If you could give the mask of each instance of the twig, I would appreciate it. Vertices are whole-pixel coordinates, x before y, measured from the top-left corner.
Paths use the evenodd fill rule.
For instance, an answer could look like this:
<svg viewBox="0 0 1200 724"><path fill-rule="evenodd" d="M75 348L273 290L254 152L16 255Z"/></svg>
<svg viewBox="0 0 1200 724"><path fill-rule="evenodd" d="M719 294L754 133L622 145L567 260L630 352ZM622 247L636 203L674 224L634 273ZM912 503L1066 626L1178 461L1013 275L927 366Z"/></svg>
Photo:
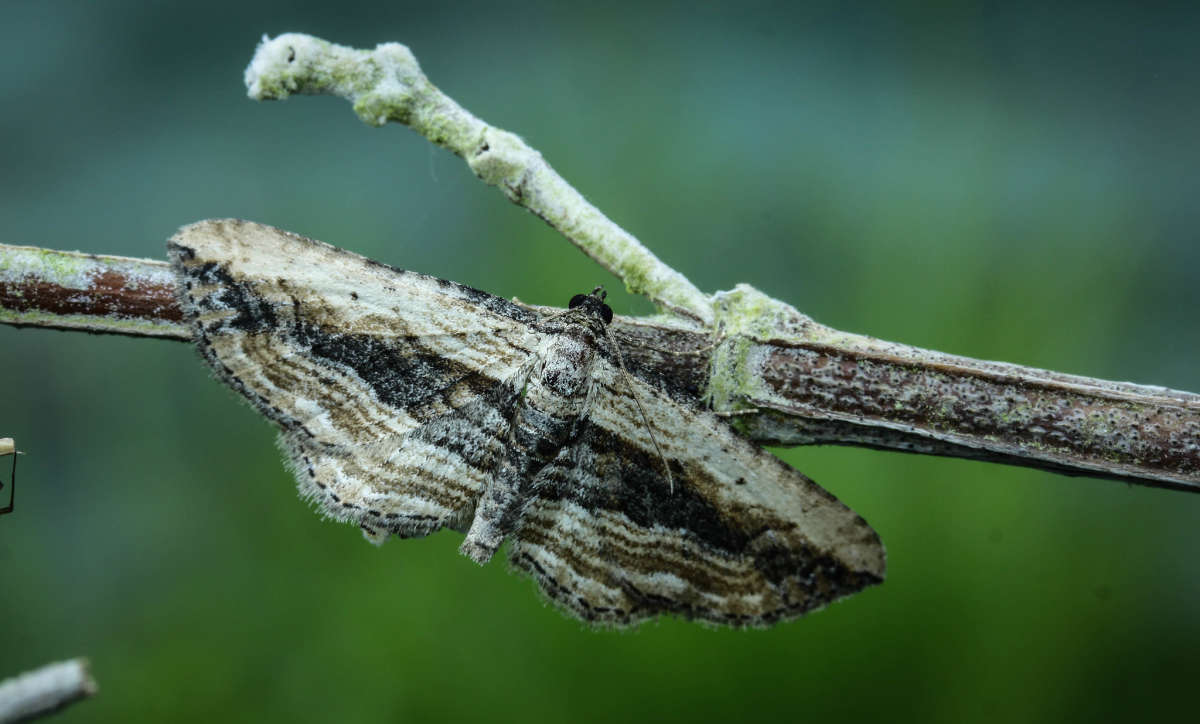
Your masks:
<svg viewBox="0 0 1200 724"><path fill-rule="evenodd" d="M15 442L13 438L7 437L5 438L0 438L0 458L11 456L13 457L10 469L10 489L8 495L8 504L0 506L0 515L14 512L15 502L16 464L17 456L22 453L16 450ZM0 480L0 491L4 489L4 484ZM0 492L0 501L4 498Z"/></svg>
<svg viewBox="0 0 1200 724"><path fill-rule="evenodd" d="M0 244L0 322L16 326L33 326L143 336L190 339L191 335L182 324L182 313L175 298L175 280L169 265L164 262L115 256L95 255Z"/></svg>
<svg viewBox="0 0 1200 724"><path fill-rule="evenodd" d="M618 319L613 331L626 340L632 374L646 376L694 404L708 404L756 441L785 445L846 444L1026 465L1068 474L1122 479L1146 485L1200 491L1200 395L1158 388L1078 377L1002 363L983 362L840 332L816 323L790 306L743 285L708 298L588 203L515 135L487 126L428 83L408 49L394 42L369 51L354 50L298 33L262 41L245 75L251 98L275 99L298 93L329 93L350 99L358 116L372 125L400 121L464 158L484 181L501 187L512 200L540 216L637 291L688 321ZM175 301L170 270L160 262L0 246L0 323L188 339Z"/></svg>
<svg viewBox="0 0 1200 724"><path fill-rule="evenodd" d="M614 330L633 374L650 378L690 404L709 403L758 443L787 445L840 444L966 458L1034 467L1064 474L1120 479L1145 485L1200 492L1200 394L1069 375L1004 363L974 360L842 332L827 327L745 286L718 296L716 332L659 319L615 318ZM0 245L0 323L188 340L166 265L157 261L83 255ZM81 259L90 265L82 283L71 276L73 287L57 287L60 275L48 265L28 264L29 259ZM107 279L101 295L89 278ZM22 277L3 270L17 267L27 270Z"/></svg>
<svg viewBox="0 0 1200 724"><path fill-rule="evenodd" d="M89 670L87 659L77 658L71 660L54 663L0 682L0 724L27 721L53 713L75 702L94 695L99 689Z"/></svg>
<svg viewBox="0 0 1200 724"><path fill-rule="evenodd" d="M469 113L428 81L408 47L397 43L380 44L372 51L352 49L303 34L288 33L269 40L265 35L245 73L249 97L259 100L283 99L293 94L331 94L350 100L359 119L378 127L389 121L400 122L464 159L477 176L486 183L499 187L511 201L526 208L575 243L583 252L621 279L632 293L642 294L663 308L709 327L712 322L711 300L683 276L659 260L635 238L610 220L569 184L539 154L516 135L491 126Z"/></svg>

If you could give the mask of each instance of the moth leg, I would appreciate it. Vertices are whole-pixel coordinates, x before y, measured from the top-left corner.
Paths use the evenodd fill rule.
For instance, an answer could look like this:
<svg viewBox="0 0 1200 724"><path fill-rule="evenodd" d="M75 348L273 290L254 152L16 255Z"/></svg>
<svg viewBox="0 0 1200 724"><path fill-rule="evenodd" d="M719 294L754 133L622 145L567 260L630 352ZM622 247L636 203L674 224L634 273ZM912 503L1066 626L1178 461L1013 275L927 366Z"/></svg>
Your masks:
<svg viewBox="0 0 1200 724"><path fill-rule="evenodd" d="M491 482L476 507L474 518L459 551L481 564L488 561L507 537L518 529L526 510L536 498L534 481L538 473L559 454L577 429L577 419L572 417L560 418L525 404L517 412L504 455Z"/></svg>
<svg viewBox="0 0 1200 724"><path fill-rule="evenodd" d="M508 535L516 529L520 511L528 498L528 491L522 489L521 479L510 466L506 465L500 469L477 506L474 519L460 548L460 552L481 564L486 563L495 553Z"/></svg>
<svg viewBox="0 0 1200 724"><path fill-rule="evenodd" d="M529 461L524 452L524 447L512 426L521 420L523 402L530 376L541 359L534 353L500 388L503 392L495 408L507 418L508 425L503 435L503 451L499 456L490 482L478 501L465 538L460 548L460 552L480 564L486 563L494 554L508 534L515 530L520 508L524 507L523 498L528 498L528 492L522 493L522 481L526 478Z"/></svg>

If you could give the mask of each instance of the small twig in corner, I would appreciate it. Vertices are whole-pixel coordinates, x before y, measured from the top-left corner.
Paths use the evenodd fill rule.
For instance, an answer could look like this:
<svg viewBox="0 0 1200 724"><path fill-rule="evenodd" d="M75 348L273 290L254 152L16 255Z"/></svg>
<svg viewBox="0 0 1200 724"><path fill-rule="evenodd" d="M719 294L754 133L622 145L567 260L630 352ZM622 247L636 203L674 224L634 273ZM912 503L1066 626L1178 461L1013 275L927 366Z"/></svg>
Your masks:
<svg viewBox="0 0 1200 724"><path fill-rule="evenodd" d="M98 686L90 673L87 660L82 657L71 660L53 663L0 682L0 724L28 721L53 713L75 702L93 695L98 692Z"/></svg>

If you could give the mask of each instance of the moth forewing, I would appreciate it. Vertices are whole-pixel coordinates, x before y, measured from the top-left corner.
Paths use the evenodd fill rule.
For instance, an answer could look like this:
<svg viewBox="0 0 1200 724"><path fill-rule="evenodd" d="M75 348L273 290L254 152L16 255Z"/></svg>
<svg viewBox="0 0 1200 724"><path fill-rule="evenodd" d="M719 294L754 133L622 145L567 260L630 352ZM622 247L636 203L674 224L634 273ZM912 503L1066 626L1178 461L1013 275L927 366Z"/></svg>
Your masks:
<svg viewBox="0 0 1200 724"><path fill-rule="evenodd" d="M798 544L809 545L843 561L848 568L883 579L886 569L886 556L881 540L865 520L818 484L760 448L734 434L726 421L705 409L680 406L653 386L631 375L629 393L623 393L612 364L597 364L597 377L606 381L597 388L609 398L592 406L592 415L598 422L634 442L649 455L656 451L631 399L635 387L665 458L684 468L675 477L686 485L702 486L702 494L733 518L748 511L777 521L780 533Z"/></svg>
<svg viewBox="0 0 1200 724"><path fill-rule="evenodd" d="M431 353L448 356L461 355L478 364L522 360L528 349L514 349L512 344L533 318L532 314L514 305L500 306L503 313L473 300L481 294L491 301L496 298L462 286L381 264L324 243L264 225L233 219L203 221L182 228L171 241L174 248L190 250L191 260L174 251L184 266L194 268L217 264L221 273L212 275L217 283L195 287L205 295L223 293L231 282L251 288L256 298L280 311L298 307L306 322L379 339L420 337ZM464 347L462 339L471 339L475 344ZM514 312L523 318L512 319Z"/></svg>

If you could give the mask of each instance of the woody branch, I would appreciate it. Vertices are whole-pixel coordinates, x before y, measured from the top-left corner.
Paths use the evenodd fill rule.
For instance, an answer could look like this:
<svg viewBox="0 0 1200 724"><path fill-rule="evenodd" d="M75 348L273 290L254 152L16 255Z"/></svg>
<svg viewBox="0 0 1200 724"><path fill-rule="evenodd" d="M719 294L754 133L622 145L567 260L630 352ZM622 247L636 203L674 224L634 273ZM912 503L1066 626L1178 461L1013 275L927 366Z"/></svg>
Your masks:
<svg viewBox="0 0 1200 724"><path fill-rule="evenodd" d="M591 205L516 135L488 126L430 84L407 47L391 42L370 51L350 49L297 33L262 41L244 75L251 98L280 99L292 94L332 94L350 99L359 118L372 125L399 121L463 158L478 176L551 225L627 284L676 316L676 320L618 320L617 333L627 339L636 374L646 374L704 400L732 419L748 437L771 445L846 444L1026 465L1068 474L1122 479L1154 486L1200 491L1200 395L1161 388L1112 382L942 354L830 329L745 285L709 298ZM0 323L181 339L189 338L174 298L172 273L165 263L0 245Z"/></svg>
<svg viewBox="0 0 1200 724"><path fill-rule="evenodd" d="M727 413L749 438L769 445L837 444L899 450L1028 466L1066 474L1119 479L1151 486L1200 492L1200 394L1087 378L1002 363L973 360L841 332L825 327L783 305L773 306L747 287L718 296L717 318L727 322L714 349L712 332L660 319L617 318L614 329L633 371L696 399L706 397L717 411ZM0 323L183 340L191 339L174 295L174 280L169 266L161 261L90 255L0 244ZM764 330L755 330L752 317L725 314L723 306L757 307Z"/></svg>
<svg viewBox="0 0 1200 724"><path fill-rule="evenodd" d="M294 93L336 95L350 100L357 115L369 125L400 122L463 158L481 179L502 189L509 199L540 217L624 281L627 287L686 320L702 323L715 346L703 388L715 410L738 413L743 431L757 440L786 444L831 443L883 447L1047 467L1072 474L1141 479L1151 467L1153 484L1200 489L1200 396L1165 389L1087 379L1000 363L986 363L844 333L820 325L786 304L744 285L709 298L591 205L519 138L477 119L430 83L407 47L392 42L368 51L348 48L302 34L287 34L262 41L244 75L250 98L283 99Z"/></svg>

